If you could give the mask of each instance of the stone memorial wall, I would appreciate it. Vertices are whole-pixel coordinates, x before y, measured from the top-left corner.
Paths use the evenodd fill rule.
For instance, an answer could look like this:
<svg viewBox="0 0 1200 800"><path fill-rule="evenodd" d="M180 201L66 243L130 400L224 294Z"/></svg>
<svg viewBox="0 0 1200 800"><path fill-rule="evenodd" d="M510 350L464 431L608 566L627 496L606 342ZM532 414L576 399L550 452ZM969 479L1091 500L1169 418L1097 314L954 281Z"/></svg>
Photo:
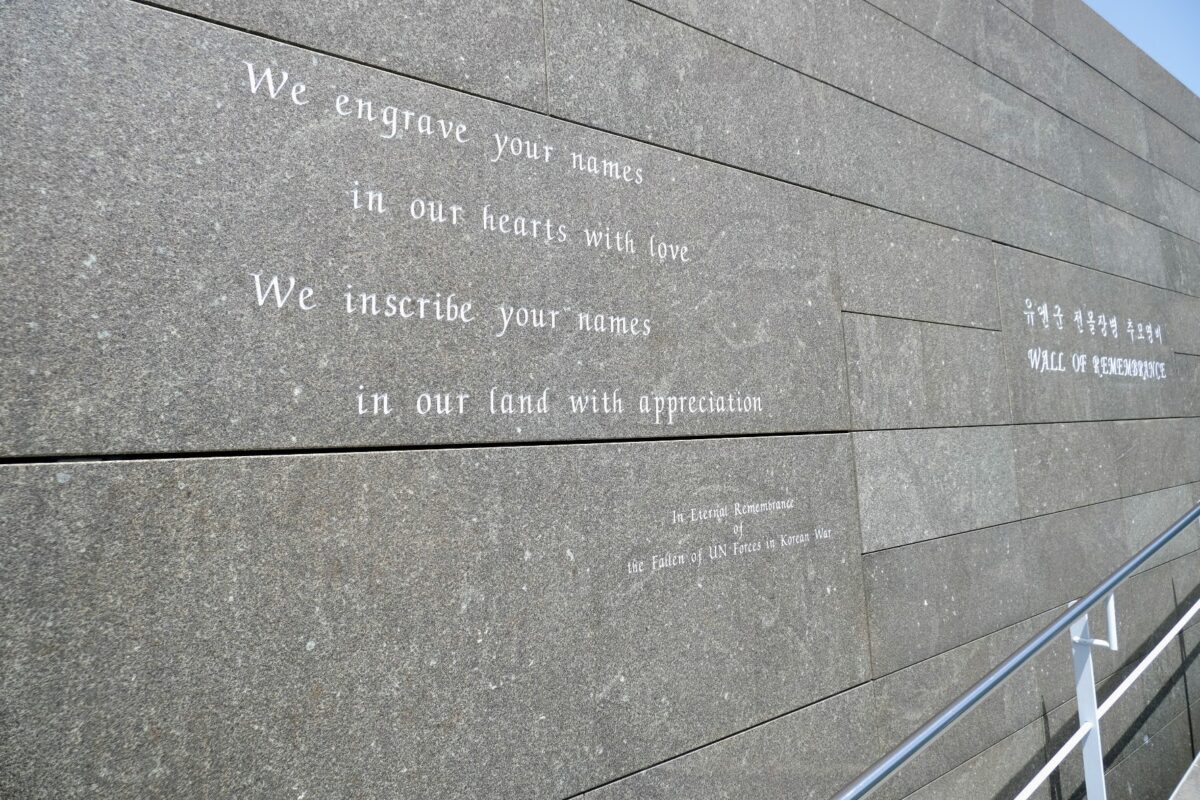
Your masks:
<svg viewBox="0 0 1200 800"><path fill-rule="evenodd" d="M492 3L200 0L14 0L1 6L0 267L0 797L827 798L1200 499L1200 101L1077 0L975 0L704 3L687 0L500 0ZM1069 646L1059 642L876 793L891 800L1010 797L1074 726ZM1194 754L1200 729L1200 627L1194 627L1115 708L1103 731L1114 798L1165 798ZM1122 652L1098 656L1102 690L1118 681L1182 603L1200 594L1200 533L1193 528L1120 590ZM1040 797L1080 797L1080 766L1069 760Z"/></svg>

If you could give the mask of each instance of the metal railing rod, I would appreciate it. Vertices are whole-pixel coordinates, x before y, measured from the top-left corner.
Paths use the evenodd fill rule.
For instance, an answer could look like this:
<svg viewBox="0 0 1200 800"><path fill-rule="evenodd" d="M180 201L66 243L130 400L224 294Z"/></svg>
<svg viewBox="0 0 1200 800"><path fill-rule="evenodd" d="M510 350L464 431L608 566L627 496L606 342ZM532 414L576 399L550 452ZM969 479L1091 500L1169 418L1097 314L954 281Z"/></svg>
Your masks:
<svg viewBox="0 0 1200 800"><path fill-rule="evenodd" d="M1200 611L1200 599L1175 623L1169 631L1118 686L1098 708L1097 719L1102 718L1163 651L1170 646L1183 629ZM1093 724L1086 721L1039 771L1013 800L1028 800L1088 733Z"/></svg>
<svg viewBox="0 0 1200 800"><path fill-rule="evenodd" d="M1087 722L1082 725L1038 772L1020 793L1013 800L1028 800L1049 777L1052 772L1070 755L1075 748L1091 730L1093 723Z"/></svg>
<svg viewBox="0 0 1200 800"><path fill-rule="evenodd" d="M1200 599L1176 623L1173 627L1125 679L1113 691L1099 707L1098 713L1101 717L1109 711L1120 698L1145 671L1156 658L1167 648L1186 626L1200 611Z"/></svg>
<svg viewBox="0 0 1200 800"><path fill-rule="evenodd" d="M860 800L898 768L927 746L1000 685L1006 679L1081 617L1191 523L1200 517L1199 503L1077 602L972 686L834 796L831 800Z"/></svg>

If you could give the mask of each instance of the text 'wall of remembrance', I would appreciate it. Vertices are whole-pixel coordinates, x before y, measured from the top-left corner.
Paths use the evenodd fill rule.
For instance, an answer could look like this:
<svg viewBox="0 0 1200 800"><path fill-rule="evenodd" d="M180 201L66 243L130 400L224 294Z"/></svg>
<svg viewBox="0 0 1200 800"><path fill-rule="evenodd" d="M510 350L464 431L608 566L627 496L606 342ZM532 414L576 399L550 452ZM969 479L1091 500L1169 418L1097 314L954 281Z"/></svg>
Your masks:
<svg viewBox="0 0 1200 800"><path fill-rule="evenodd" d="M1152 63L1097 58L1096 36L1134 60L1135 49L1075 0L1054 0L1052 14L997 0L936 4L926 13L883 0L702 6L670 0L519 0L466 4L179 0L17 0L0 8L2 147L0 217L0 797L827 798L1200 499L1200 229L1200 103ZM1074 700L1064 642L879 789L887 800L1009 797L1065 738ZM1114 710L1106 767L1117 784L1163 800L1192 753L1200 683L1191 628L1133 709ZM1097 660L1098 679L1119 675L1200 587L1200 532L1185 532L1120 589L1122 651ZM1082 778L1064 766L1057 787L1071 797Z"/></svg>

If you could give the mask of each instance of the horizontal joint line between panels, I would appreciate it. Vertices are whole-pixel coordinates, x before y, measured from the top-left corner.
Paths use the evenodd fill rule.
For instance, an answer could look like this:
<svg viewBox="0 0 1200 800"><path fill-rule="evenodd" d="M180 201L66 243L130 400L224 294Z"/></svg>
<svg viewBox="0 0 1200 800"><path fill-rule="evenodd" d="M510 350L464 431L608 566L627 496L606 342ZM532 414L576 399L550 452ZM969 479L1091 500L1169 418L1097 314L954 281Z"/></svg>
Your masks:
<svg viewBox="0 0 1200 800"><path fill-rule="evenodd" d="M1092 265L1082 264L1059 257L1051 255L1000 239L991 239L990 241L995 245L1009 248L1085 269L1107 276L1128 281L1135 284L1157 290L1167 292L1191 299L1200 299L1200 295L1191 294L1181 290L1160 286L1125 275L1108 271Z"/></svg>
<svg viewBox="0 0 1200 800"><path fill-rule="evenodd" d="M690 442L766 438L847 435L852 431L843 429L802 431L772 431L740 433L584 439L491 441L386 445L344 446L299 448L141 452L13 456L0 456L0 466L66 463L237 458L344 455L372 453L392 453L479 449L503 449L516 448L635 444L657 442Z"/></svg>
<svg viewBox="0 0 1200 800"><path fill-rule="evenodd" d="M944 651L927 656L911 663L874 676L867 683L878 681L933 660L959 649L979 642L984 639L1029 622L1040 616L1068 607L1068 602L1063 602L1036 612L1025 618L1007 624L1002 627L957 644ZM1129 576L1129 580L1140 578L1172 565L1181 560L1197 554L1200 549L1194 549ZM1135 651L1122 657L1121 666L1115 667L1100 677L1101 682L1111 677L1137 657L1140 651ZM1058 704L1052 710L1062 707L1068 700ZM1200 621L1190 627L1200 627Z"/></svg>
<svg viewBox="0 0 1200 800"><path fill-rule="evenodd" d="M997 333L1003 333L1003 328L995 328L936 320L921 319L888 314L842 309L842 313L850 315L888 319L921 324L937 325L961 329Z"/></svg>

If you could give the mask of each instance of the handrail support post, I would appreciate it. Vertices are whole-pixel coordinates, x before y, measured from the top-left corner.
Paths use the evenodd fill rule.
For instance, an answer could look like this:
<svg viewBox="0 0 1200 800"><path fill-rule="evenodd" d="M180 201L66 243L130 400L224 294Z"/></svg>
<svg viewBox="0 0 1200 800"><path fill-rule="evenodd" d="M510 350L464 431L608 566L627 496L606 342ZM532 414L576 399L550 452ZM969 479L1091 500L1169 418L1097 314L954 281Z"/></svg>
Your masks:
<svg viewBox="0 0 1200 800"><path fill-rule="evenodd" d="M1082 742L1082 753L1087 800L1107 800L1104 772L1103 751L1101 742L1092 649L1093 641L1090 636L1088 615L1086 613L1070 626L1079 722L1090 727ZM1108 633L1111 638L1115 638L1115 625Z"/></svg>

